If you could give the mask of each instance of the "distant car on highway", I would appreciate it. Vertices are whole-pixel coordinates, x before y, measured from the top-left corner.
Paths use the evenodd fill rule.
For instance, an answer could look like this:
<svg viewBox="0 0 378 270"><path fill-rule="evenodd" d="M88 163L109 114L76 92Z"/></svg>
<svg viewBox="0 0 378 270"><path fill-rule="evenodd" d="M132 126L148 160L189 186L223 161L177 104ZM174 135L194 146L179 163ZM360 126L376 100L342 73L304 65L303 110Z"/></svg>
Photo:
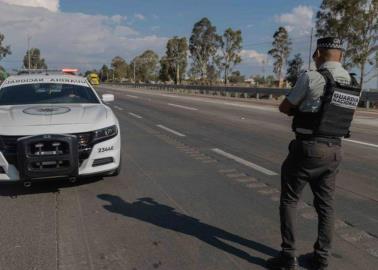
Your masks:
<svg viewBox="0 0 378 270"><path fill-rule="evenodd" d="M33 181L57 178L67 178L73 181L82 176L102 175L117 175L120 171L121 140L119 123L114 113L105 103L114 101L114 95L104 94L101 99L86 78L62 73L44 71L36 73L18 75L8 77L0 86L0 181L23 181L26 186L30 186Z"/></svg>
<svg viewBox="0 0 378 270"><path fill-rule="evenodd" d="M95 85L99 85L100 81L98 74L94 73L90 73L87 77L87 78L90 83L90 84Z"/></svg>

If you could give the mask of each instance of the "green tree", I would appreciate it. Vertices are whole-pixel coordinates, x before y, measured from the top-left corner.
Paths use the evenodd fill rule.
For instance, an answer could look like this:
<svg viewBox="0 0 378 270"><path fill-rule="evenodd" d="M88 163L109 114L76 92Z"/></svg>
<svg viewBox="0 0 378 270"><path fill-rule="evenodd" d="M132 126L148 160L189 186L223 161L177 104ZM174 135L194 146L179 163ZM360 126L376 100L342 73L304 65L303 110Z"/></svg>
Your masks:
<svg viewBox="0 0 378 270"><path fill-rule="evenodd" d="M233 71L229 77L228 78L229 82L232 83L243 83L245 80L245 76L243 75L241 75L240 71Z"/></svg>
<svg viewBox="0 0 378 270"><path fill-rule="evenodd" d="M219 80L220 76L219 70L217 69L216 65L212 64L209 64L206 69L206 82L210 84L210 85L215 83Z"/></svg>
<svg viewBox="0 0 378 270"><path fill-rule="evenodd" d="M140 55L134 58L131 64L131 69L135 70L135 80L145 82L156 81L158 77L158 71L157 66L159 62L159 57L154 51L150 50L147 50Z"/></svg>
<svg viewBox="0 0 378 270"><path fill-rule="evenodd" d="M108 66L104 64L101 68L99 72L99 76L101 81L104 82L108 81L109 77L109 70Z"/></svg>
<svg viewBox="0 0 378 270"><path fill-rule="evenodd" d="M274 70L273 70L276 75L279 82L279 86L283 85L282 84L282 72L283 68L287 61L287 59L291 50L291 43L287 30L283 27L279 27L279 29L275 32L273 36L274 40L272 44L273 48L272 49L268 51L268 54L272 56L275 60L273 64L274 68Z"/></svg>
<svg viewBox="0 0 378 270"><path fill-rule="evenodd" d="M24 68L39 69L46 69L48 68L44 58L41 58L41 54L40 49L36 48L31 48L31 49L27 51L23 59L23 62ZM30 60L30 67L29 64L29 58Z"/></svg>
<svg viewBox="0 0 378 270"><path fill-rule="evenodd" d="M378 0L323 0L320 10L317 15L317 36L336 35L342 39L346 44L346 50L344 63L347 68L355 66L360 70L360 83L362 88L366 77L371 71L366 71L367 65L374 65L374 57L375 53L378 49Z"/></svg>
<svg viewBox="0 0 378 270"><path fill-rule="evenodd" d="M320 8L316 15L316 35L320 37L331 36L336 36L343 41L347 41L349 34L349 24L345 24L341 19L346 15L351 15L353 11L353 8L357 2L361 0L323 0L320 6ZM346 12L348 14L342 14Z"/></svg>
<svg viewBox="0 0 378 270"><path fill-rule="evenodd" d="M300 74L303 70L303 65L304 63L302 57L301 59L301 54L296 54L293 59L288 62L288 66L286 79L290 82L291 86L294 86Z"/></svg>
<svg viewBox="0 0 378 270"><path fill-rule="evenodd" d="M169 80L173 80L176 84L180 83L184 77L186 72L187 62L187 56L188 46L187 39L184 37L180 38L176 36L167 41L166 50L166 55L160 61L162 73L159 74L165 79L165 81Z"/></svg>
<svg viewBox="0 0 378 270"><path fill-rule="evenodd" d="M242 47L242 34L240 30L235 31L230 28L227 28L224 33L220 40L221 54L219 61L219 65L222 70L224 75L224 82L227 86L228 76L232 71L234 66L238 64L242 61L240 54Z"/></svg>
<svg viewBox="0 0 378 270"><path fill-rule="evenodd" d="M114 76L114 80L118 80L119 81L128 77L129 66L123 58L119 56L117 56L113 58L111 62L111 66L114 72L113 74Z"/></svg>
<svg viewBox="0 0 378 270"><path fill-rule="evenodd" d="M1 60L8 55L11 54L10 46L8 45L3 45L3 44L5 37L1 32L0 35L0 60Z"/></svg>
<svg viewBox="0 0 378 270"><path fill-rule="evenodd" d="M216 27L212 25L208 18L203 18L194 25L190 39L189 44L189 49L191 54L192 62L192 68L191 73L199 75L200 79L205 79L208 73L206 69L210 66L214 67L212 62L214 57L216 54L220 44L220 38L216 32Z"/></svg>
<svg viewBox="0 0 378 270"><path fill-rule="evenodd" d="M254 79L256 84L258 85L265 86L269 87L274 85L275 81L275 77L272 75L264 76L258 75L253 76L253 80Z"/></svg>
<svg viewBox="0 0 378 270"><path fill-rule="evenodd" d="M172 74L176 74L175 73L172 69L172 63L170 60L169 61L165 55L164 57L162 57L160 61L159 80L163 82L166 82L172 80Z"/></svg>
<svg viewBox="0 0 378 270"><path fill-rule="evenodd" d="M252 76L253 80L254 80L256 85L258 86L263 85L265 85L265 77L260 75L254 75L256 76Z"/></svg>
<svg viewBox="0 0 378 270"><path fill-rule="evenodd" d="M352 53L350 49L351 45L350 41L351 35L351 23L354 18L354 13L361 0L323 0L321 4L320 8L316 16L316 34L318 37L333 36L340 38L342 42L346 44L346 50L344 54L343 63L345 68L350 69L353 65L351 57L351 53Z"/></svg>
<svg viewBox="0 0 378 270"><path fill-rule="evenodd" d="M5 69L3 68L5 67L0 66L0 82L5 80L8 76L8 75Z"/></svg>
<svg viewBox="0 0 378 270"><path fill-rule="evenodd" d="M265 85L268 86L273 86L275 82L275 79L273 75L268 75L265 79Z"/></svg>

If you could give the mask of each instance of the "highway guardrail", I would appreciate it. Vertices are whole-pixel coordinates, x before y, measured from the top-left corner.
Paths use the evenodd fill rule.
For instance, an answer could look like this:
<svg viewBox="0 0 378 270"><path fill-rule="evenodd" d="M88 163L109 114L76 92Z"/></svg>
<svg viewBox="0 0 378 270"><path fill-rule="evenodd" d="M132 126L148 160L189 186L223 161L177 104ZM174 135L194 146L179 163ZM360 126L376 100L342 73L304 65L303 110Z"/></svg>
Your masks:
<svg viewBox="0 0 378 270"><path fill-rule="evenodd" d="M290 88L269 88L249 87L227 86L219 86L197 85L182 85L160 84L136 83L138 84L130 83L108 83L108 85L123 86L131 88L142 88L154 90L162 90L176 92L201 94L216 95L235 97L250 98L254 98L258 99L263 98L269 98L267 99L278 98L286 95L290 92ZM364 91L361 96L360 102L360 106L368 108L378 106L378 92L374 92Z"/></svg>

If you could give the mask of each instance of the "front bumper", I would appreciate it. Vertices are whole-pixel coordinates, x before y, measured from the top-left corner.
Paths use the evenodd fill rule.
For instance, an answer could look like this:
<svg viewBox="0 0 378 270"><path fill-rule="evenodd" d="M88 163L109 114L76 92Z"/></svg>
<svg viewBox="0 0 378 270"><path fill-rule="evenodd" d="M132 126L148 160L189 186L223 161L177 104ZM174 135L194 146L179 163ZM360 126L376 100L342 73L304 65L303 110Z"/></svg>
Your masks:
<svg viewBox="0 0 378 270"><path fill-rule="evenodd" d="M56 170L55 169L38 171L38 170L24 172L26 167L30 167L28 164L31 160L24 151L17 150L18 160L22 159L24 157L25 166L20 165L20 161L16 164L8 162L4 153L0 152L0 181L7 182L21 181L29 180L62 177L71 177L91 175L98 175L115 170L120 166L121 144L120 134L118 133L116 137L93 145L89 155L84 159L79 162L78 154L71 150L69 153L73 155L65 157L68 159L72 158L72 162L76 162L77 168L74 165L64 169ZM48 162L44 161L44 164L49 164Z"/></svg>

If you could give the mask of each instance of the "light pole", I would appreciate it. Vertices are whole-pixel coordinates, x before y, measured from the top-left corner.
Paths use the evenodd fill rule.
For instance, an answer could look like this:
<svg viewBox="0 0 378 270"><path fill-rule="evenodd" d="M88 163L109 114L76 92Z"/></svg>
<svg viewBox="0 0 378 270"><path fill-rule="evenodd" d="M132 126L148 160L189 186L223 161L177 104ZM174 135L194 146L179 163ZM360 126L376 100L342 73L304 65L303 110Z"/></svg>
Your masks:
<svg viewBox="0 0 378 270"><path fill-rule="evenodd" d="M311 58L312 54L311 56L312 52L312 48L313 34L313 26L311 29L310 43L309 50L309 59L308 57L309 61L308 66L308 70L312 69L311 68L311 60L312 56Z"/></svg>
<svg viewBox="0 0 378 270"><path fill-rule="evenodd" d="M28 61L28 68L30 71L31 67L31 60L30 49L30 45L31 37L29 34L27 37L27 45Z"/></svg>
<svg viewBox="0 0 378 270"><path fill-rule="evenodd" d="M137 58L135 58L133 64L133 71L134 85L136 84L136 64Z"/></svg>
<svg viewBox="0 0 378 270"><path fill-rule="evenodd" d="M378 50L376 53L376 70L377 82L376 89L378 92Z"/></svg>

